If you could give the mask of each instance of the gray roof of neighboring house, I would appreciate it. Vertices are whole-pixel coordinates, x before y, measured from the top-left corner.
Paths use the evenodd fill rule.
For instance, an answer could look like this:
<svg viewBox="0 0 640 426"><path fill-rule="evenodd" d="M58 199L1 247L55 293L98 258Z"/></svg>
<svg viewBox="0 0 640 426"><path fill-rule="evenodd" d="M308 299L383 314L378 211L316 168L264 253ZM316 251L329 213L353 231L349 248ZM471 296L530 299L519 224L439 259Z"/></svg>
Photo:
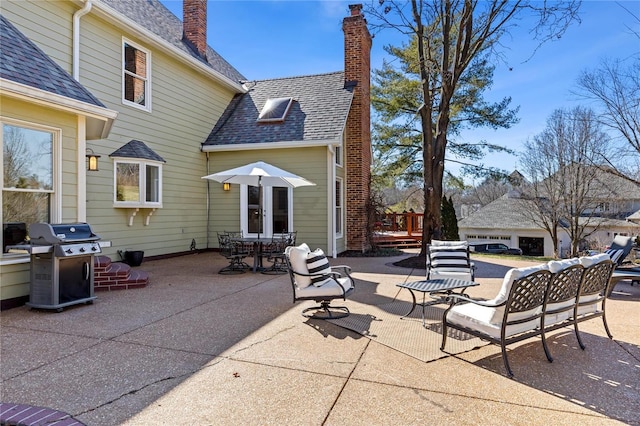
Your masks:
<svg viewBox="0 0 640 426"><path fill-rule="evenodd" d="M344 71L324 74L255 81L246 84L250 87L247 93L236 95L219 120L203 145L205 146L267 143L276 142L317 141L334 140L340 138L345 127L353 96L353 87L345 84ZM284 121L264 123L257 122L258 116L268 98L292 97L294 101Z"/></svg>
<svg viewBox="0 0 640 426"><path fill-rule="evenodd" d="M524 217L520 211L521 208L520 199L516 194L508 193L483 207L469 216L459 221L459 228L479 228L502 229L539 229L540 227L532 221Z"/></svg>
<svg viewBox="0 0 640 426"><path fill-rule="evenodd" d="M459 228L514 229L540 229L540 226L531 220L524 216L521 212L524 207L521 203L516 191L506 194L483 207L469 216L460 220L458 224ZM624 220L599 217L579 218L580 224L588 221L595 226L597 224L602 227L623 227L627 226L634 227L640 226L638 224Z"/></svg>
<svg viewBox="0 0 640 426"><path fill-rule="evenodd" d="M601 228L622 228L626 227L635 228L640 228L640 224L626 220L620 219L616 219L600 217L579 217L578 223L581 225L599 226Z"/></svg>
<svg viewBox="0 0 640 426"><path fill-rule="evenodd" d="M144 142L136 140L132 140L109 155L111 157L118 157L131 158L144 159L162 162L166 162L163 158L147 146Z"/></svg>
<svg viewBox="0 0 640 426"><path fill-rule="evenodd" d="M639 211L634 212L634 213L627 217L628 220L640 220L640 211Z"/></svg>
<svg viewBox="0 0 640 426"><path fill-rule="evenodd" d="M101 107L106 108L100 101L63 69L59 66L37 46L9 22L5 17L0 15L0 77L11 81L76 100Z"/></svg>
<svg viewBox="0 0 640 426"><path fill-rule="evenodd" d="M196 59L204 62L183 40L183 26L181 21L173 13L157 0L99 0L103 3L152 32L172 45L194 57ZM225 60L214 50L209 46L207 46L207 62L209 66L231 80L237 83L246 78Z"/></svg>
<svg viewBox="0 0 640 426"><path fill-rule="evenodd" d="M602 170L597 170L594 181L590 189L589 196L596 198L599 196L604 199L627 200L640 200L640 186L636 183L615 174Z"/></svg>

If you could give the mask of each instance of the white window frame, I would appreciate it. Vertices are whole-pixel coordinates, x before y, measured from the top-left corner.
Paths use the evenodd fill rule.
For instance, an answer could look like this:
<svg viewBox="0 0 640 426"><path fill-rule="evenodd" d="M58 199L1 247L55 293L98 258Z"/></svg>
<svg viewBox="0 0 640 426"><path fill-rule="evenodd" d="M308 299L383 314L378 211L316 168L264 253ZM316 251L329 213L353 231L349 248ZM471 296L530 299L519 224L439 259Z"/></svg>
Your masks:
<svg viewBox="0 0 640 426"><path fill-rule="evenodd" d="M144 111L151 112L152 108L151 83L152 79L151 68L151 53L149 50L142 47L138 44L128 39L124 38L123 37L121 45L122 52L121 53L121 93L123 106L124 105L130 106ZM126 70L126 63L125 54L126 54L125 43L136 49L146 54L146 78ZM145 83L145 105L141 105L135 102L127 100L125 96L125 76L126 74L134 76L144 81Z"/></svg>
<svg viewBox="0 0 640 426"><path fill-rule="evenodd" d="M114 165L113 170L113 186L114 184L113 199L114 207L119 208L162 208L163 192L163 164L162 162L145 159L114 157L113 160ZM139 178L138 182L139 194L139 201L117 201L117 178L118 164L131 164L137 164L139 167ZM146 190L147 178L146 167L149 166L158 167L158 201L146 201Z"/></svg>
<svg viewBox="0 0 640 426"><path fill-rule="evenodd" d="M30 130L46 132L52 134L52 165L53 169L52 184L52 190L41 190L35 191L50 193L50 208L49 215L51 223L57 223L61 221L62 213L62 196L60 188L60 184L62 180L62 129L50 126L0 116L0 174L4 175L3 163L4 143L3 139L4 137L3 125L8 125L18 127L22 127ZM29 254L13 253L3 253L0 249L0 258L1 264L21 263L29 260ZM0 188L0 205L5 191L3 179L3 184ZM2 209L0 209L0 223L4 223Z"/></svg>
<svg viewBox="0 0 640 426"><path fill-rule="evenodd" d="M270 187L262 187L262 202L263 216L262 231L259 237L271 237L273 234L273 192ZM257 237L257 233L249 233L248 218L248 185L242 184L240 187L240 225L243 235L250 237ZM287 188L288 192L287 200L288 202L288 222L289 228L285 231L292 232L294 228L293 221L293 188ZM277 234L282 230L276 230Z"/></svg>
<svg viewBox="0 0 640 426"><path fill-rule="evenodd" d="M344 179L340 177L336 177L336 191L339 183L340 186L340 194L336 194L336 202L334 208L335 215L336 221L336 228L338 224L337 219L339 215L340 218L339 224L341 229L335 229L336 234L336 238L343 238L344 234L344 223L345 219L344 214Z"/></svg>

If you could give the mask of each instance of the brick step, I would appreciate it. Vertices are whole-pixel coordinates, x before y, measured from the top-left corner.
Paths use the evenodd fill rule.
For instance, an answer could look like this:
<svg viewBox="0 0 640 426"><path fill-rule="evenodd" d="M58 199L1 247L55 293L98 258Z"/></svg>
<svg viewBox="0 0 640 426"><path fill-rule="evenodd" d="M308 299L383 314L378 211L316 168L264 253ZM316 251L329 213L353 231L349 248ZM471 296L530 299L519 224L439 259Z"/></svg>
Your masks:
<svg viewBox="0 0 640 426"><path fill-rule="evenodd" d="M142 288L147 286L149 282L149 273L139 270L133 270L129 265L119 262L112 262L110 258L106 256L96 256L94 260L94 291L101 291L123 290L127 289Z"/></svg>

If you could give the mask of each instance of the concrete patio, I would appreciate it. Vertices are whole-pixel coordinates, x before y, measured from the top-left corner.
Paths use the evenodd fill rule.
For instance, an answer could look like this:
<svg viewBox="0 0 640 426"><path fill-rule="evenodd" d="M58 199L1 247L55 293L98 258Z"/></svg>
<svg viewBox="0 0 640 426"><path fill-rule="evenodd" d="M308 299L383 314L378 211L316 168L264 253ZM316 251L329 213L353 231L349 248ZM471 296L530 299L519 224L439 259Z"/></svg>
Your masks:
<svg viewBox="0 0 640 426"><path fill-rule="evenodd" d="M552 333L549 340L555 361L548 364L538 338L510 346L509 356L515 379L506 378L498 346L489 345L426 363L328 322L303 318L299 312L312 302L293 304L289 277L247 273L230 277L216 274L225 262L218 253L203 253L168 259L144 262L139 268L150 273L150 286L142 289L98 293L93 305L77 305L59 313L18 308L1 312L1 401L57 409L88 425L237 425L289 424L294 425L483 424L640 424L640 287L621 281L607 302L607 320L615 340L608 340L601 320L586 321L580 327L587 349L581 351L571 328ZM411 270L391 265L400 258L339 258L331 263L352 265L357 287L352 299L360 303L378 304L394 298L411 299L406 290L399 292L395 284L423 276L424 270ZM507 268L527 263L482 257L476 260L478 286L467 291L471 296L492 297L497 291Z"/></svg>

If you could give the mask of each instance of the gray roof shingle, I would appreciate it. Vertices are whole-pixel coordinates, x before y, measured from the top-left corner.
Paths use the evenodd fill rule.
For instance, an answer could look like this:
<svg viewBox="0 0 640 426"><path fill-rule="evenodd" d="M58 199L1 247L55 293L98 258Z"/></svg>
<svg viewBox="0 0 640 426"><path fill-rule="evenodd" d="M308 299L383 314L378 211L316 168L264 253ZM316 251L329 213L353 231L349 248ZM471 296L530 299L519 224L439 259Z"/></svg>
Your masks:
<svg viewBox="0 0 640 426"><path fill-rule="evenodd" d="M111 157L119 157L130 158L143 159L156 161L163 162L167 163L163 158L147 146L144 142L136 140L132 140L109 155Z"/></svg>
<svg viewBox="0 0 640 426"><path fill-rule="evenodd" d="M182 39L183 33L183 26L181 21L173 13L157 0L101 0L101 3L105 4L119 13L134 21L167 42L190 55L197 60L204 62ZM207 64L214 70L220 73L232 81L237 83L246 78L225 60L214 50L209 46L207 46Z"/></svg>
<svg viewBox="0 0 640 426"><path fill-rule="evenodd" d="M463 228L508 229L539 229L540 227L522 215L521 211L523 207L519 197L514 194L508 193L483 207L469 216L459 221L459 228Z"/></svg>
<svg viewBox="0 0 640 426"><path fill-rule="evenodd" d="M350 108L353 95L353 87L345 87L344 72L335 72L324 74L255 81L247 84L251 87L247 93L236 95L219 120L203 145L208 146L281 142L335 140L342 134ZM284 122L257 123L258 115L268 98L293 97L293 102Z"/></svg>
<svg viewBox="0 0 640 426"><path fill-rule="evenodd" d="M69 98L97 106L107 108L99 100L49 57L37 46L8 21L5 17L0 15L0 77L18 83Z"/></svg>

